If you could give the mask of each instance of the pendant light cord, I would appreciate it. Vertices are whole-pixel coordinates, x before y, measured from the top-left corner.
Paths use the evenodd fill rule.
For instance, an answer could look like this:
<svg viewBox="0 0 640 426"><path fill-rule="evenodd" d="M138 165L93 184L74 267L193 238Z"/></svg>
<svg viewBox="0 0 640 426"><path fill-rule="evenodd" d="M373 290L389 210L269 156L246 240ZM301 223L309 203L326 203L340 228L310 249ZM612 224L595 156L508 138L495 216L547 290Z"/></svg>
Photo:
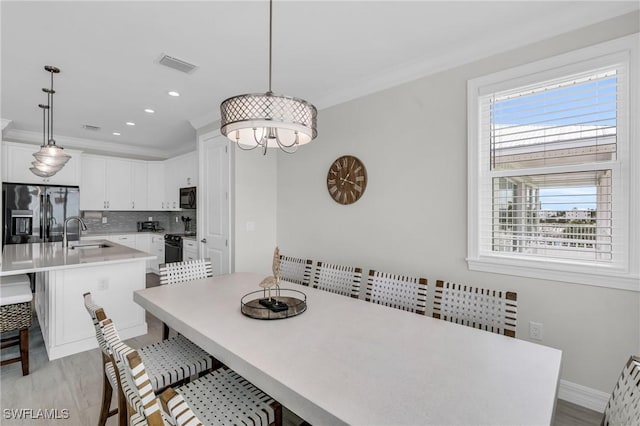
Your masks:
<svg viewBox="0 0 640 426"><path fill-rule="evenodd" d="M51 78L51 90L49 96L50 96L49 115L50 139L49 137L48 143L49 142L53 140L53 94L55 93L53 89L53 76L54 72L50 70Z"/></svg>
<svg viewBox="0 0 640 426"><path fill-rule="evenodd" d="M271 93L272 89L271 90L272 82L272 6L273 0L270 0L270 4L269 25L269 93Z"/></svg>

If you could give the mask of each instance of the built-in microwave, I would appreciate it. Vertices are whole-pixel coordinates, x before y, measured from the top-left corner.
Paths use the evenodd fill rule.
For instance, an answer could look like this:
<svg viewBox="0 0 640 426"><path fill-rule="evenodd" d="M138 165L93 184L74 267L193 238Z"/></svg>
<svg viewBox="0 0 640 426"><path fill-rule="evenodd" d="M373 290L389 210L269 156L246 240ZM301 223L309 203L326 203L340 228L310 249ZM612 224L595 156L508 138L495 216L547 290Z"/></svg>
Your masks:
<svg viewBox="0 0 640 426"><path fill-rule="evenodd" d="M180 188L180 208L187 209L196 209L196 187L188 187L186 188Z"/></svg>

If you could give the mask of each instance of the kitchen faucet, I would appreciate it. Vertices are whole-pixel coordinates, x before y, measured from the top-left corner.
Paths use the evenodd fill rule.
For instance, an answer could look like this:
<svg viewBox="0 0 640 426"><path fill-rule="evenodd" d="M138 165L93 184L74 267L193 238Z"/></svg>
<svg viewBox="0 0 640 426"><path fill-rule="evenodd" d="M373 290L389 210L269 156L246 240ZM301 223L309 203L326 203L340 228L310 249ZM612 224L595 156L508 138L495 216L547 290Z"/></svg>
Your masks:
<svg viewBox="0 0 640 426"><path fill-rule="evenodd" d="M68 223L73 220L77 220L78 221L80 225L82 230L85 231L87 230L87 227L83 219L77 216L72 216L65 219L63 229L63 247L68 247L68 239L67 235Z"/></svg>

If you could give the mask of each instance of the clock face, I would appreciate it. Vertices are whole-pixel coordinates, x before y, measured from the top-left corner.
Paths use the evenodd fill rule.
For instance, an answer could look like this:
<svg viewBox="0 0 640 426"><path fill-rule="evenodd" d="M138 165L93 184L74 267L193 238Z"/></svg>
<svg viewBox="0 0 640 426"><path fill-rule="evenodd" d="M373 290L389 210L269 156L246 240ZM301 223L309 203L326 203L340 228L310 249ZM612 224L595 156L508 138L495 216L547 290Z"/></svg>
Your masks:
<svg viewBox="0 0 640 426"><path fill-rule="evenodd" d="M366 188L367 182L367 176L366 169L362 162L356 157L349 155L345 155L335 160L328 171L327 178L327 188L331 197L337 202L344 205L352 204L361 198Z"/></svg>

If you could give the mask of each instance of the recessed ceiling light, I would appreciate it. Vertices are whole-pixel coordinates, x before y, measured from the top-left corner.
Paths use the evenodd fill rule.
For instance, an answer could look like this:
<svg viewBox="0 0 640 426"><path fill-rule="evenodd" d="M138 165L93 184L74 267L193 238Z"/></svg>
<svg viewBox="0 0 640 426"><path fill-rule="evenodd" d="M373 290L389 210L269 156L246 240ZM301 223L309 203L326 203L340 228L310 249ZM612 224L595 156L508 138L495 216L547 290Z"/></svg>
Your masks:
<svg viewBox="0 0 640 426"><path fill-rule="evenodd" d="M174 91L170 91L169 90L168 95L175 97L177 97L181 95L178 92Z"/></svg>
<svg viewBox="0 0 640 426"><path fill-rule="evenodd" d="M116 136L120 136L122 134L118 132L113 132L112 134Z"/></svg>
<svg viewBox="0 0 640 426"><path fill-rule="evenodd" d="M135 126L135 123L133 122L126 122L126 125L131 126Z"/></svg>
<svg viewBox="0 0 640 426"><path fill-rule="evenodd" d="M144 112L151 114L155 113L156 112L152 109L147 108L147 109L144 110Z"/></svg>

